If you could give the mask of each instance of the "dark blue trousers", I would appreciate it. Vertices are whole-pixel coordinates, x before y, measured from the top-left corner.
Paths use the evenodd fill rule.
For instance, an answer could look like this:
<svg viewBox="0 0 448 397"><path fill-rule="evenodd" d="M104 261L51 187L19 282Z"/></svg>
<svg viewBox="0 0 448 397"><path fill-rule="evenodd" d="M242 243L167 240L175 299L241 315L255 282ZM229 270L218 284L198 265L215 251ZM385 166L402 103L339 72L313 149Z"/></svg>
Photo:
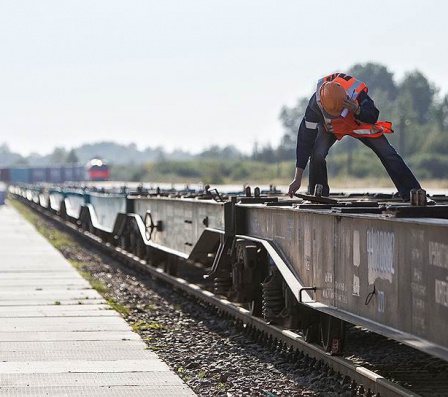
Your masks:
<svg viewBox="0 0 448 397"><path fill-rule="evenodd" d="M356 138L348 137L344 139L357 139L372 150L378 157L382 163L403 200L408 201L410 197L410 193L411 189L420 189L421 187L419 183L400 155L396 151L384 135L377 138ZM334 134L326 132L323 128L319 128L310 159L309 172L309 186L308 190L310 194L314 193L315 184L323 184L323 190L322 195L328 196L330 191L328 181L326 158L330 149L337 139Z"/></svg>

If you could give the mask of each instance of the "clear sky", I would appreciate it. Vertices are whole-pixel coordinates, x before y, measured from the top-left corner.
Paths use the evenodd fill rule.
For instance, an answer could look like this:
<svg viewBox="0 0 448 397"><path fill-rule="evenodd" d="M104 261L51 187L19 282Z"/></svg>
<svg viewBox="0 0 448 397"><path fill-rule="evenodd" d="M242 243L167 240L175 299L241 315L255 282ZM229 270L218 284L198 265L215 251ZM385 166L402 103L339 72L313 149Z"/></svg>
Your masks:
<svg viewBox="0 0 448 397"><path fill-rule="evenodd" d="M139 149L161 145L169 151L178 148L195 153L212 145L233 145L245 152L251 152L254 143L277 145L283 133L278 117L282 105L293 106L298 98L310 95L318 78L335 71L343 71L356 63L376 62L387 66L398 80L407 72L418 69L446 95L448 91L447 65L448 35L447 28L448 2L437 0L378 0L372 1L286 0L0 0L0 144L5 143L14 151L27 155L32 152L48 155L57 145L70 149L84 144L107 140L125 144L136 143Z"/></svg>

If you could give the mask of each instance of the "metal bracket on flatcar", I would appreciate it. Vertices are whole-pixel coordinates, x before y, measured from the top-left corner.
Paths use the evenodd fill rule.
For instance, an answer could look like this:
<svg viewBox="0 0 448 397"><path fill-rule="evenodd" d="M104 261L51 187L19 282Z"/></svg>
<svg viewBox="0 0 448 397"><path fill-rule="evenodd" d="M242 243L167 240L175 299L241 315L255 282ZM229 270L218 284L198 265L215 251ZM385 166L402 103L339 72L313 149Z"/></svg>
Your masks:
<svg viewBox="0 0 448 397"><path fill-rule="evenodd" d="M211 190L207 190L207 191L216 202L223 202L225 201L217 189L209 189Z"/></svg>
<svg viewBox="0 0 448 397"><path fill-rule="evenodd" d="M302 199L307 200L311 202L323 204L338 204L338 200L332 199L327 197L310 195L296 193L296 194L293 195L295 196Z"/></svg>
<svg viewBox="0 0 448 397"><path fill-rule="evenodd" d="M145 227L145 234L147 239L151 241L153 230L155 229L159 231L163 231L162 221L157 221L157 223L154 223L151 212L152 211L148 210L145 215L145 221L144 219Z"/></svg>
<svg viewBox="0 0 448 397"><path fill-rule="evenodd" d="M365 303L366 307L368 305L373 297L376 293L376 289L374 284L373 287L373 291L369 292L366 298Z"/></svg>
<svg viewBox="0 0 448 397"><path fill-rule="evenodd" d="M302 287L304 288L300 288L299 293L299 302L302 303L303 301L302 296L302 292L305 291L311 291L316 292L317 288L315 287Z"/></svg>

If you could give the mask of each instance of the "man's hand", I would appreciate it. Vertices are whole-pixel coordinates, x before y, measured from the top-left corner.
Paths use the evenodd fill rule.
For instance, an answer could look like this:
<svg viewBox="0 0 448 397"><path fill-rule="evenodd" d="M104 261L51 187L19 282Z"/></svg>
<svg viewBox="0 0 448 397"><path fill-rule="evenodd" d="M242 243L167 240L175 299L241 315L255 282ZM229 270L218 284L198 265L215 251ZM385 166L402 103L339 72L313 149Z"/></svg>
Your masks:
<svg viewBox="0 0 448 397"><path fill-rule="evenodd" d="M359 107L358 103L354 100L347 98L344 102L344 107L355 114L359 114Z"/></svg>
<svg viewBox="0 0 448 397"><path fill-rule="evenodd" d="M290 183L288 191L288 195L292 198L295 192L300 188L303 174L304 169L296 167L295 173L294 180Z"/></svg>
<svg viewBox="0 0 448 397"><path fill-rule="evenodd" d="M301 183L301 179L297 180L298 179L295 179L290 183L288 191L288 195L292 198L295 192L300 189Z"/></svg>
<svg viewBox="0 0 448 397"><path fill-rule="evenodd" d="M288 191L288 195L292 198L295 192L300 189L301 183L301 178L299 179L295 179L290 183Z"/></svg>

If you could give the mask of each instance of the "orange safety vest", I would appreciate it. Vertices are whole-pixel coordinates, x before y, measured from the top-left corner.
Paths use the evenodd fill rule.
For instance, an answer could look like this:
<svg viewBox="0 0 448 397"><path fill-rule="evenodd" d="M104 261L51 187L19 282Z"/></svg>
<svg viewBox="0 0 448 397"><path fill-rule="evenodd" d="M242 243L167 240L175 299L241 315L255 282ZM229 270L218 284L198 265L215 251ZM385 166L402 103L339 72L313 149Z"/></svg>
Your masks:
<svg viewBox="0 0 448 397"><path fill-rule="evenodd" d="M339 83L346 91L349 98L356 101L361 92L368 92L367 85L351 76L341 73L335 73L319 80L317 84L316 99L324 118L324 126L327 131L334 134L339 141L343 136L350 135L356 138L362 138L366 137L373 138L381 136L384 133L393 133L391 122L379 121L374 124L363 123L355 118L353 113L344 108L340 116L335 118L326 113L322 105L320 97L320 88L324 82L333 81Z"/></svg>

